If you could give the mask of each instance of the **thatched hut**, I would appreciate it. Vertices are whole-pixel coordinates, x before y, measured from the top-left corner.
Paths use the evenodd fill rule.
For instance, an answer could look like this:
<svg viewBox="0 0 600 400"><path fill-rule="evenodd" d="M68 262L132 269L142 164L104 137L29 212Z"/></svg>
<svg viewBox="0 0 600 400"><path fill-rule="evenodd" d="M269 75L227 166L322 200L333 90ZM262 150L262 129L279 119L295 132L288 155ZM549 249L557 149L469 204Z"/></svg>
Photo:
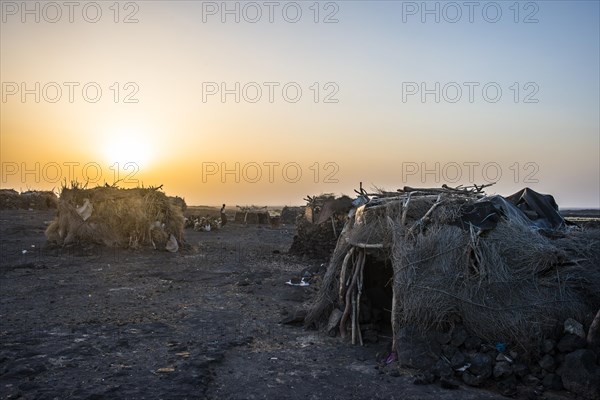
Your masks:
<svg viewBox="0 0 600 400"><path fill-rule="evenodd" d="M352 343L361 342L366 330L386 324L392 331L395 351L397 335L401 328L409 326L422 332L435 331L447 332L458 320L471 334L488 341L508 343L528 352L544 338L551 336L557 324L569 318L585 321L600 308L600 236L598 232L567 227L552 199L529 189L507 198L485 195L479 187L453 189L445 186L439 189L419 189L405 188L396 192L368 194L362 190L340 235L319 291L305 318L305 326L327 330L331 335L352 336Z"/></svg>
<svg viewBox="0 0 600 400"><path fill-rule="evenodd" d="M281 217L280 217L282 225L283 224L295 224L298 215L303 212L303 207L285 206L284 206L281 212Z"/></svg>
<svg viewBox="0 0 600 400"><path fill-rule="evenodd" d="M49 241L62 245L77 243L92 243L129 248L137 248L151 244L155 249L165 249L175 252L183 241L184 218L180 206L173 204L164 193L155 188L144 188L124 189L108 186L102 186L90 189L75 187L62 189L59 200L57 217L46 230L46 236Z"/></svg>
<svg viewBox="0 0 600 400"><path fill-rule="evenodd" d="M0 209L34 209L39 210L56 209L58 205L58 199L55 193L51 191L28 191L20 193L12 189L0 189Z"/></svg>
<svg viewBox="0 0 600 400"><path fill-rule="evenodd" d="M337 198L331 194L323 194L318 196L307 196L305 199L307 203L303 210L297 214L296 221L296 233L289 251L294 254L305 255L313 258L320 259L327 259L335 247L338 240L338 237L344 226L348 212L352 206L352 200L346 196L342 196Z"/></svg>
<svg viewBox="0 0 600 400"><path fill-rule="evenodd" d="M267 207L249 206L235 206L239 209L236 212L234 220L235 223L244 224L258 224L265 225L270 223L270 219Z"/></svg>

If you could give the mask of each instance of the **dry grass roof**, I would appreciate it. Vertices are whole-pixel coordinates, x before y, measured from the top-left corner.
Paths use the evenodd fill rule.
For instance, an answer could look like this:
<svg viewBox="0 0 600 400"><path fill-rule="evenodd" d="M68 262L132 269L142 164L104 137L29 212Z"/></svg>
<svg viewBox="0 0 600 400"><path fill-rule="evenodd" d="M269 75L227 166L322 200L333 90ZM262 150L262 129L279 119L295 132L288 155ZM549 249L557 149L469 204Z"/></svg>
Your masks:
<svg viewBox="0 0 600 400"><path fill-rule="evenodd" d="M148 245L161 249L179 243L183 242L184 219L181 207L175 204L162 192L155 188L142 188L124 189L107 186L101 186L96 188L86 189L75 187L62 189L58 204L58 215L46 231L47 240L63 245L88 242L120 247L137 248Z"/></svg>

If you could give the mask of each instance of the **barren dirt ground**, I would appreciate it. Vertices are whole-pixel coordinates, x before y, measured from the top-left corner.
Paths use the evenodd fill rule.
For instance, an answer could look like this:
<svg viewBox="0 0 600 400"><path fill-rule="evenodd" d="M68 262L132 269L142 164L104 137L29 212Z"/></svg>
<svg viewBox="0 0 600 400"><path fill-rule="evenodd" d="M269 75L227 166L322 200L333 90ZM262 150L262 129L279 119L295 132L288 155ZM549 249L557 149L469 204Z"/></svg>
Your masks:
<svg viewBox="0 0 600 400"><path fill-rule="evenodd" d="M45 221L52 220L56 211L1 211L0 318L0 399L327 399L498 399L503 397L488 391L461 386L456 390L442 389L439 384L416 386L409 372L391 374L379 368L377 362L390 348L389 338L361 347L301 327L278 324L281 319L291 314L316 291L316 286L292 287L284 283L305 268L318 266L321 262L304 260L286 254L294 234L294 227L287 225L276 228L230 224L220 231L206 232L186 231L186 239L193 248L174 254L149 249L141 251L114 250L98 247L70 249L48 247L44 238Z"/></svg>

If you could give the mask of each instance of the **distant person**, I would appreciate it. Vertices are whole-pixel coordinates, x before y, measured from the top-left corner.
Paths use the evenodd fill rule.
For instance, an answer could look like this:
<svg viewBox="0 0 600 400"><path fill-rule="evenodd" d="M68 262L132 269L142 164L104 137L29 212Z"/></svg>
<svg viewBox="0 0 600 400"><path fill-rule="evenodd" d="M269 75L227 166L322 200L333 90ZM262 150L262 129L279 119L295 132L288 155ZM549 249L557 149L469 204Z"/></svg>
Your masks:
<svg viewBox="0 0 600 400"><path fill-rule="evenodd" d="M225 213L225 209L226 205L224 203L220 211L221 221L221 225L222 227L226 225L227 221L227 217Z"/></svg>

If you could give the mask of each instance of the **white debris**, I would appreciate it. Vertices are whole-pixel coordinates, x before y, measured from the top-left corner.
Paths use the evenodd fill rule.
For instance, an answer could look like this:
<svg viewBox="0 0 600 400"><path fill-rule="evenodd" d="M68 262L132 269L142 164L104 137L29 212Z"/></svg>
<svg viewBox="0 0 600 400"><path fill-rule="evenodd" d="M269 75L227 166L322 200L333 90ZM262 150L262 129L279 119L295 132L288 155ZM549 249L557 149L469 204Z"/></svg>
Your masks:
<svg viewBox="0 0 600 400"><path fill-rule="evenodd" d="M84 204L76 209L77 212L82 218L85 222L91 215L93 210L93 206L90 202L88 198L84 199Z"/></svg>
<svg viewBox="0 0 600 400"><path fill-rule="evenodd" d="M167 251L172 252L177 252L179 248L177 241L174 235L172 234L171 233L169 240L166 245L165 247Z"/></svg>

